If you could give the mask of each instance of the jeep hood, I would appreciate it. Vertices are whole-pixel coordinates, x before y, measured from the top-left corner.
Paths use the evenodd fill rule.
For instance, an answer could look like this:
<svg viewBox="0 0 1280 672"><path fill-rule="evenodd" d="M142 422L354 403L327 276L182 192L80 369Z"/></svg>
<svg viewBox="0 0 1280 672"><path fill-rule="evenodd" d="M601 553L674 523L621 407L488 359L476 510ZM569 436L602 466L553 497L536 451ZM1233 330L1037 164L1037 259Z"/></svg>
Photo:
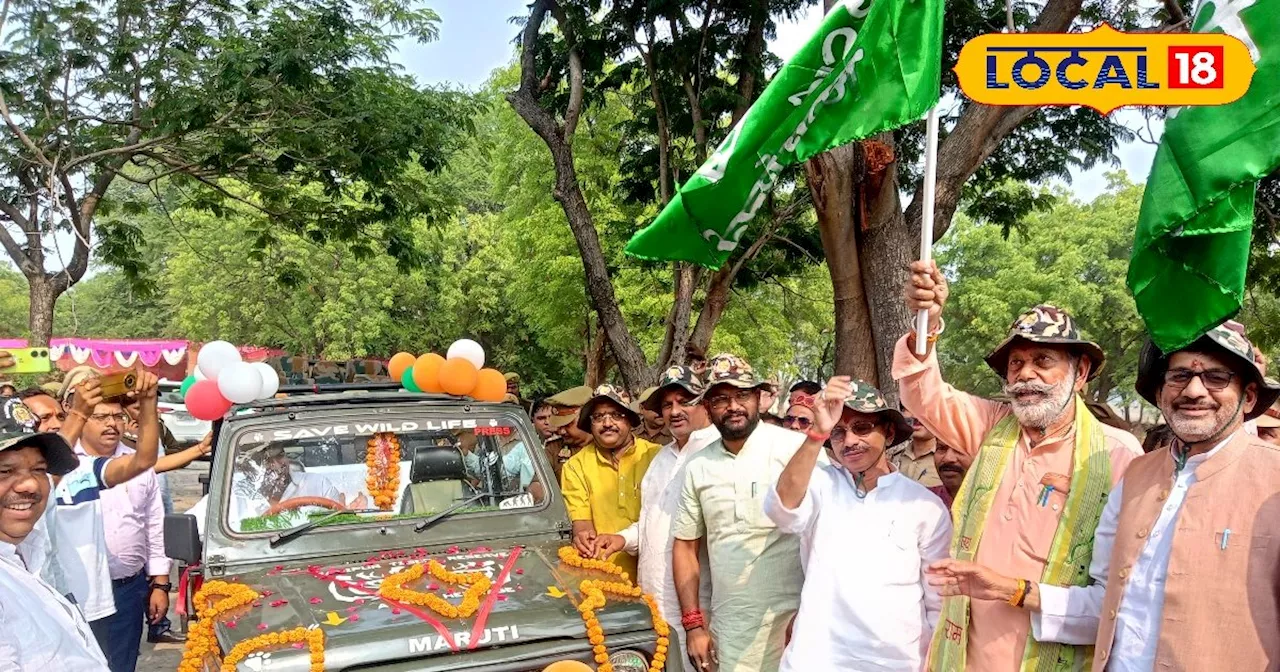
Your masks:
<svg viewBox="0 0 1280 672"><path fill-rule="evenodd" d="M320 565L264 567L224 578L253 587L263 596L248 608L220 618L215 630L224 652L250 637L304 626L321 628L325 634L326 667L332 669L416 659L545 640L586 639L585 628L576 607L581 598L578 586L582 579L604 577L562 564L557 555L559 542L522 546L399 550L364 558L342 557ZM466 619L446 619L428 608L379 598L377 591L383 578L412 563L426 563L430 558L444 563L451 572L485 572L494 584L475 615ZM609 604L596 612L606 635L652 628L651 616L643 601L609 597ZM302 649L292 656L287 652L273 652L269 661L271 672L307 671L309 658ZM463 590L426 577L405 588L436 594L458 605ZM263 668L262 660L247 659L242 665L252 670Z"/></svg>

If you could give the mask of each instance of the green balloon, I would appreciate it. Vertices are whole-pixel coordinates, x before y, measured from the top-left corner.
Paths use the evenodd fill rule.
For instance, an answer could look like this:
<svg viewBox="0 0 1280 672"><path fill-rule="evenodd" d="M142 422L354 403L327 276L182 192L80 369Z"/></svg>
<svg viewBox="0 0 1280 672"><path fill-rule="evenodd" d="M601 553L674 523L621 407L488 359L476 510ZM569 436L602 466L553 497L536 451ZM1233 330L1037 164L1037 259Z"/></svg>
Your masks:
<svg viewBox="0 0 1280 672"><path fill-rule="evenodd" d="M180 386L179 391L180 397L185 398L186 394L192 385L193 385L197 382L197 378L193 375L188 375L183 381Z"/></svg>
<svg viewBox="0 0 1280 672"><path fill-rule="evenodd" d="M417 385L413 377L413 367L409 367L403 373L401 381L404 388L405 389L411 392L421 393L422 391Z"/></svg>

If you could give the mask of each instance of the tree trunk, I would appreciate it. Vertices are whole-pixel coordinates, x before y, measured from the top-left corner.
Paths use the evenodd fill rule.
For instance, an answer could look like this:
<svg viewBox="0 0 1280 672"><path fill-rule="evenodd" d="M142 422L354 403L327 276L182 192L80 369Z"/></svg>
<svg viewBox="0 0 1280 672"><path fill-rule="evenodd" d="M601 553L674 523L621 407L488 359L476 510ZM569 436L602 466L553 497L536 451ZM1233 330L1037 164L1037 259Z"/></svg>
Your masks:
<svg viewBox="0 0 1280 672"><path fill-rule="evenodd" d="M708 349L716 327L728 303L729 293L734 277L733 269L735 265L727 263L712 275L708 287L705 300L689 342L701 351L709 356Z"/></svg>
<svg viewBox="0 0 1280 672"><path fill-rule="evenodd" d="M907 277L907 264L917 256L918 240L909 227L902 211L897 180L897 159L884 169L879 191L867 193L867 223L859 250L864 290L871 318L872 338L881 390L891 403L896 402L897 392L892 376L893 351L897 340L911 328L911 316L904 305L903 290ZM885 133L874 138L894 150L892 133Z"/></svg>
<svg viewBox="0 0 1280 672"><path fill-rule="evenodd" d="M607 334L597 326L594 337L587 348L587 355L584 384L593 388L604 383L608 372L608 341Z"/></svg>
<svg viewBox="0 0 1280 672"><path fill-rule="evenodd" d="M47 275L42 274L34 277L28 277L29 289L29 318L30 344L34 346L48 346L53 334L53 324L55 304L59 294L57 283L53 282Z"/></svg>
<svg viewBox="0 0 1280 672"><path fill-rule="evenodd" d="M817 156L805 163L806 177L811 192L833 289L835 325L835 344L834 374L854 376L877 385L876 351L873 344L871 316L864 290L857 231L855 185L861 181L854 178L863 168L858 145L849 144Z"/></svg>

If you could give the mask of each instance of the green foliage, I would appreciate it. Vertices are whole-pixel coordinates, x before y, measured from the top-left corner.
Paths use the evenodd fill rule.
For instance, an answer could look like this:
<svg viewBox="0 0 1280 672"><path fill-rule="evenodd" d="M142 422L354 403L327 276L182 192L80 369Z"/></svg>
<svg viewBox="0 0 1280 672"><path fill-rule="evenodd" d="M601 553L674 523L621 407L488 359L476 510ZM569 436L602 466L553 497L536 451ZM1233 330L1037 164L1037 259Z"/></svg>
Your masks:
<svg viewBox="0 0 1280 672"><path fill-rule="evenodd" d="M1001 382L982 359L1003 339L1016 316L1037 303L1053 303L1071 312L1085 336L1099 343L1108 357L1106 367L1091 389L1096 398L1109 399L1114 395L1125 401L1134 399L1133 385L1144 329L1125 284L1133 232L1141 200L1142 187L1129 182L1123 174L1112 174L1108 191L1087 206L1064 198L1048 212L1027 217L1024 233L1005 237L999 226L976 223L965 215L958 218L952 235L939 245L938 261L952 280L951 297L946 310L947 330L940 341L939 354L949 382L963 389L990 395L999 392Z"/></svg>
<svg viewBox="0 0 1280 672"><path fill-rule="evenodd" d="M335 240L357 257L386 253L403 269L428 261L412 243L415 220L448 215L450 195L424 188L427 173L439 171L462 140L478 107L467 94L420 88L390 60L397 39L435 40L439 16L409 0L255 0L245 3L193 3L183 0L81 2L77 0L17 0L7 5L6 48L0 55L0 90L8 105L10 131L0 135L0 208L32 236L74 229L84 242L98 226L99 256L147 292L148 266L137 256L143 240L134 218L161 202L223 216L235 207L254 254L261 256L286 231L322 245ZM40 273L40 255L7 243L5 248L28 275ZM79 243L68 276L72 285L84 272L89 252ZM107 189L113 183L131 183L129 188Z"/></svg>

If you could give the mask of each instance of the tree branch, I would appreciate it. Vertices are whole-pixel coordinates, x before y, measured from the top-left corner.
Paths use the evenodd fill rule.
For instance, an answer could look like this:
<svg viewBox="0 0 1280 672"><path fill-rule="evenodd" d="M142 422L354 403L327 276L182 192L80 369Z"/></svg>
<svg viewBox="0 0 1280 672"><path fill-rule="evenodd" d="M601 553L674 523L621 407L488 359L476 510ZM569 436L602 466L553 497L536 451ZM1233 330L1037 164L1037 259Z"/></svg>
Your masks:
<svg viewBox="0 0 1280 672"><path fill-rule="evenodd" d="M576 131L576 127L582 111L584 98L583 67L574 32L563 9L559 4L555 2L552 6L552 12L568 46L569 75L569 100L564 115L563 135L566 141L571 141Z"/></svg>

